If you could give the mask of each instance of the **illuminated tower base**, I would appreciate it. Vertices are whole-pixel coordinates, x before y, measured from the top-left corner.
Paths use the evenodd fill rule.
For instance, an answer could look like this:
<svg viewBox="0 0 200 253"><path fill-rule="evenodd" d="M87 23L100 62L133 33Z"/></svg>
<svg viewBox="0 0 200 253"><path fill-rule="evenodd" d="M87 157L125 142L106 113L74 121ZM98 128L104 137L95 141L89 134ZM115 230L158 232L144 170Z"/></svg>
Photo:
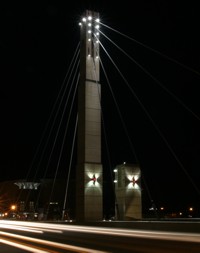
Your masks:
<svg viewBox="0 0 200 253"><path fill-rule="evenodd" d="M99 36L98 31L98 20L99 16L97 12L86 11L84 16L80 25L81 31L80 68L80 82L78 92L78 146L77 161L78 159L76 174L76 221L95 221L102 220L103 216L102 185L102 175L101 152L101 86L99 82L99 45L98 40Z"/></svg>
<svg viewBox="0 0 200 253"><path fill-rule="evenodd" d="M127 164L123 163L125 164L119 165L114 169L115 175L115 188L117 203L116 202L118 209L118 215L117 219L122 220L130 220L141 219L142 217L142 212L141 191L140 181L141 173L140 169L137 165Z"/></svg>

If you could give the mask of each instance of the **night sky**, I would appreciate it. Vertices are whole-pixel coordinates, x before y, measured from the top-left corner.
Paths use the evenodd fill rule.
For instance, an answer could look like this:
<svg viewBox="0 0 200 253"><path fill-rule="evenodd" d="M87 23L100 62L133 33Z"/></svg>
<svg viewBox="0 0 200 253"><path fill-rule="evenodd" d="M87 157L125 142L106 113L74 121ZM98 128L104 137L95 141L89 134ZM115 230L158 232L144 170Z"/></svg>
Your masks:
<svg viewBox="0 0 200 253"><path fill-rule="evenodd" d="M125 134L110 91L106 83L105 77L101 77L102 91L102 106L104 115L110 154L111 168L124 162L134 163L138 160L147 185L143 185L144 196L148 188L155 203L159 205L169 205L173 206L194 205L200 208L200 193L199 189L200 169L199 147L200 139L199 75L200 61L199 37L198 35L200 19L197 6L191 1L185 5L182 1L174 3L170 1L143 0L118 2L102 1L78 1L69 5L67 1L61 3L43 1L39 4L22 4L18 3L10 4L4 4L1 9L1 28L0 45L1 49L0 100L1 125L0 130L0 164L1 172L0 181L21 178L25 178L41 139L43 131L47 122L79 40L79 23L82 13L87 9L95 10L100 13L101 22L135 40L131 40L103 26L101 30L138 63L136 64L126 57L111 43L101 36L102 42L130 85L136 98L118 74L103 50L101 56L120 110L136 153L136 158L132 153L129 143ZM108 166L108 158L103 150L103 161Z"/></svg>

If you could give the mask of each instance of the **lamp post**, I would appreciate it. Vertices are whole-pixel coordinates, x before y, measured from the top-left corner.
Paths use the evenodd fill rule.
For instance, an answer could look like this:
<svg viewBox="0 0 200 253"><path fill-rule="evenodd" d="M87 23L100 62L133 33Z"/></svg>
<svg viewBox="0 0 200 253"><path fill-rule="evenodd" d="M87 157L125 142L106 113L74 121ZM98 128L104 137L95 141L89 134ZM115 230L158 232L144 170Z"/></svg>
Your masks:
<svg viewBox="0 0 200 253"><path fill-rule="evenodd" d="M10 213L13 219L15 217L17 208L17 205L13 204L10 206Z"/></svg>

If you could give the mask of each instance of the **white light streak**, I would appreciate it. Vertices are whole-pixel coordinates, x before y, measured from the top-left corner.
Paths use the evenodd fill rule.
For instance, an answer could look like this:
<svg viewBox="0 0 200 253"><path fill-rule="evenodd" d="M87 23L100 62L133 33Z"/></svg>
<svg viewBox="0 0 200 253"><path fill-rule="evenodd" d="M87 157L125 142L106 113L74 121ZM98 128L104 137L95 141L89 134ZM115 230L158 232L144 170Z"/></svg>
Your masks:
<svg viewBox="0 0 200 253"><path fill-rule="evenodd" d="M52 247L55 247L66 250L70 250L85 253L102 253L106 251L100 251L87 248L86 248L60 243L50 241L28 237L20 235L12 234L13 233L1 232L0 230L0 235L3 235L8 236L14 238L25 240L29 242L32 242L40 244L45 245ZM32 247L28 247L25 249L34 253L49 253L49 251L35 250L36 249ZM18 246L19 248L23 246L24 245L19 244L15 244L15 248L16 247ZM6 240L0 240L0 242L2 241L2 244ZM26 247L25 245L24 247Z"/></svg>
<svg viewBox="0 0 200 253"><path fill-rule="evenodd" d="M134 237L148 238L155 239L170 240L177 241L181 241L196 242L200 243L200 234L198 233L187 233L175 232L153 231L138 230L130 229L123 229L107 228L103 227L83 226L74 225L60 224L55 224L38 222L33 222L11 221L4 220L0 221L0 229L3 223L4 224L10 224L29 227L34 228L32 227L41 228L50 228L54 230L71 231L75 231L89 233L100 234L119 235L123 237L125 236ZM1 231L0 231L0 235L6 233ZM30 240L37 240L39 239L30 238ZM51 243L48 240L47 244ZM18 235L13 235L16 236Z"/></svg>
<svg viewBox="0 0 200 253"><path fill-rule="evenodd" d="M0 227L3 228L17 230L23 231L36 233L40 233L40 234L44 232L60 233L62 233L62 231L60 230L51 229L47 228L42 228L39 230L38 228L32 227L30 229L30 226L25 226L21 227L17 225L5 224L0 224Z"/></svg>
<svg viewBox="0 0 200 253"><path fill-rule="evenodd" d="M43 231L37 229L33 227L34 228L28 228L24 226L22 227L17 226L13 225L9 225L1 224L0 227L3 228L17 230L29 232L38 233L43 233Z"/></svg>
<svg viewBox="0 0 200 253"><path fill-rule="evenodd" d="M48 253L48 251L39 250L35 248L28 246L27 246L20 244L12 242L8 240L0 239L0 242L8 245L11 246L25 250L35 253Z"/></svg>

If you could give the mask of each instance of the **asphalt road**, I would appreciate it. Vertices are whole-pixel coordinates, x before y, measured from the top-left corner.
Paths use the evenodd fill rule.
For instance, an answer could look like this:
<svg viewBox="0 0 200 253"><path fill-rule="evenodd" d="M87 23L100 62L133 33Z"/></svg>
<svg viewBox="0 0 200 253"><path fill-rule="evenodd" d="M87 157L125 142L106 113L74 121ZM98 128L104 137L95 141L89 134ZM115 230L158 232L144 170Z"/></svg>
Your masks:
<svg viewBox="0 0 200 253"><path fill-rule="evenodd" d="M2 221L0 221L0 252L3 253L7 252L12 253L22 253L27 252L42 253L49 252L53 253L58 252L89 252L93 253L110 252L123 253L127 252L140 253L153 253L157 252L161 253L180 253L195 253L200 252L200 234L196 233L165 232L163 231L152 231L117 228L96 227L88 226L79 226L71 224L57 224L34 222Z"/></svg>

